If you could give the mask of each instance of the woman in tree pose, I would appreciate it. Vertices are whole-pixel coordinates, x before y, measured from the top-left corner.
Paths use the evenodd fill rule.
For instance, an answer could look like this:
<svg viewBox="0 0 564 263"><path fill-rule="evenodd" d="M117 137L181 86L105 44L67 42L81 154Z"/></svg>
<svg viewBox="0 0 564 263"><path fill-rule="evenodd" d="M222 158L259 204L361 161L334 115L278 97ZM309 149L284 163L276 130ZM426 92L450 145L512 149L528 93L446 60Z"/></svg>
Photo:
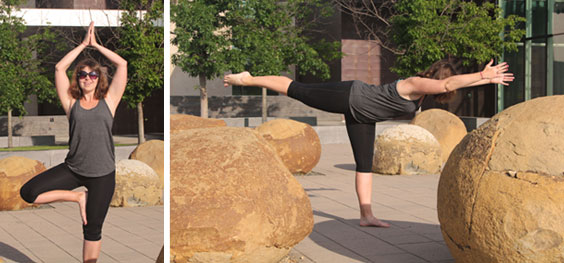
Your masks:
<svg viewBox="0 0 564 263"><path fill-rule="evenodd" d="M445 102L452 98L457 89L493 83L506 85L515 78L512 73L507 73L508 66L505 62L492 67L492 59L482 71L469 74L457 74L453 66L445 61L437 61L425 71L407 79L401 79L391 83L378 86L366 84L360 81L348 81L333 83L305 84L297 82L283 76L252 76L247 72L225 75L224 80L224 86L234 85L243 86L260 86L283 94L300 101L309 106L329 112L344 114L347 132L351 143L356 165L356 190L360 208L360 226L390 227L390 225L376 218L373 214L371 206L372 178L371 172L374 152L375 128L375 123L417 111L425 95L434 95L436 101Z"/></svg>
<svg viewBox="0 0 564 263"><path fill-rule="evenodd" d="M64 163L58 165L34 177L21 188L20 194L26 202L37 204L66 201L78 203L83 225L84 242L83 247L83 261L90 263L97 261L101 247L101 231L115 188L115 168L114 145L111 132L114 115L126 87L127 79L127 62L117 54L97 43L94 30L94 22L91 22L83 42L64 56L57 64L55 68L55 84L58 96L69 121L69 151ZM95 48L117 67L113 79L109 85L107 76L99 63L90 59L85 59L76 64L70 83L66 73L70 65L87 46ZM88 192L80 192L70 191L81 186L85 186Z"/></svg>

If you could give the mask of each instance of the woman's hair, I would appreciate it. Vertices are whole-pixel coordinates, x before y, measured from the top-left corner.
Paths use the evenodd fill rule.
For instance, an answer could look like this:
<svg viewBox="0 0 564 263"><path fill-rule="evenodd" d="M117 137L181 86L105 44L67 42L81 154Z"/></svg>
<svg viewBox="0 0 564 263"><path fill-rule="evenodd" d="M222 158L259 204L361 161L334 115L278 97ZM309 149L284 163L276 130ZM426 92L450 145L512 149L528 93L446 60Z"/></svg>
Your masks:
<svg viewBox="0 0 564 263"><path fill-rule="evenodd" d="M416 74L416 76L440 80L458 74L453 65L447 60L439 60L431 65L428 69L422 72ZM456 93L456 90L448 92L439 94L435 94L433 97L436 102L443 104L451 101Z"/></svg>
<svg viewBox="0 0 564 263"><path fill-rule="evenodd" d="M89 67L93 71L98 72L98 82L95 90L94 95L96 99L102 99L106 96L108 89L108 79L105 72L99 63L91 59L84 59L79 62L76 66L72 75L72 78L70 86L70 92L71 96L75 99L81 99L84 95L82 90L78 84L78 72L82 71L85 67Z"/></svg>

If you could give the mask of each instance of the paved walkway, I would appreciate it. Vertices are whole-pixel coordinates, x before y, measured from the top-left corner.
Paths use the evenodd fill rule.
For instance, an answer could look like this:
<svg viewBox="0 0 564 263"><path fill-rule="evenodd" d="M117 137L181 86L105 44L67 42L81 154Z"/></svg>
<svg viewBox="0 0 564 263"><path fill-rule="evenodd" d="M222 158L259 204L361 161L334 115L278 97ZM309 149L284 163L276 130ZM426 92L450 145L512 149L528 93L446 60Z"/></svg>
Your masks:
<svg viewBox="0 0 564 263"><path fill-rule="evenodd" d="M313 175L297 176L298 181L302 184L310 198L313 210L315 223L313 232L294 248L290 256L291 262L308 262L339 263L362 262L395 263L454 262L441 234L436 209L438 175L404 176L392 176L374 175L373 180L373 209L376 216L392 225L389 229L359 227L359 210L354 185L354 161L350 144L323 144L322 149L322 158L313 171L324 175Z"/></svg>
<svg viewBox="0 0 564 263"><path fill-rule="evenodd" d="M69 263L82 261L82 230L78 207L75 203L57 203L39 208L16 211L0 211L0 261L13 262L38 262ZM155 262L163 243L163 206L153 207L121 208L111 208L106 219L103 230L102 249L99 262Z"/></svg>

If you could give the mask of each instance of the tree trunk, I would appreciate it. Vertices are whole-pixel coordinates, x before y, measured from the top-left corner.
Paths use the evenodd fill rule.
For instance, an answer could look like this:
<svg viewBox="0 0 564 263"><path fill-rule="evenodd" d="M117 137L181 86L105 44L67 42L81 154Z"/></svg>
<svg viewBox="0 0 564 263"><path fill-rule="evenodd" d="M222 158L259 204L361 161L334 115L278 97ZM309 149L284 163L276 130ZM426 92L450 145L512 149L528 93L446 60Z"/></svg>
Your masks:
<svg viewBox="0 0 564 263"><path fill-rule="evenodd" d="M199 76L200 90L200 106L201 117L204 118L208 118L208 101L206 83L206 78L203 74Z"/></svg>
<svg viewBox="0 0 564 263"><path fill-rule="evenodd" d="M262 88L262 123L265 123L267 120L267 92L266 88Z"/></svg>
<svg viewBox="0 0 564 263"><path fill-rule="evenodd" d="M8 122L7 126L8 134L8 148L12 148L13 147L12 136L12 110L8 110Z"/></svg>
<svg viewBox="0 0 564 263"><path fill-rule="evenodd" d="M139 102L137 106L138 114L138 144L144 143L145 141L144 126L144 122L143 109L142 102Z"/></svg>

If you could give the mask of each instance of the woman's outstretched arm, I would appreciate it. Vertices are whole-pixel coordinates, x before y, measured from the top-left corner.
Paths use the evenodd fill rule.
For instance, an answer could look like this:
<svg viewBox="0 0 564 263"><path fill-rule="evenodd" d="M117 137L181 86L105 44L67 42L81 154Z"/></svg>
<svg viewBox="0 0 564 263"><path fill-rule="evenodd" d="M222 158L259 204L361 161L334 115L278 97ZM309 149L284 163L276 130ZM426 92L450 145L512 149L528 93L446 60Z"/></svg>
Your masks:
<svg viewBox="0 0 564 263"><path fill-rule="evenodd" d="M90 37L90 45L95 48L116 66L116 71L113 77L106 96L106 101L109 105L113 116L117 108L125 90L127 81L127 61L120 56L114 52L104 47L96 42L95 32L93 27Z"/></svg>
<svg viewBox="0 0 564 263"><path fill-rule="evenodd" d="M492 67L493 61L492 59L481 72L456 75L440 80L417 77L413 77L406 79L402 86L403 94L408 95L415 95L438 94L453 91L461 88L486 84L491 83L497 83L505 85L509 85L506 83L512 81L514 78L512 73L506 73L508 69L508 65L504 62Z"/></svg>
<svg viewBox="0 0 564 263"><path fill-rule="evenodd" d="M91 34L93 30L93 23L91 23L89 28L82 43L68 53L56 64L55 69L55 84L58 96L65 112L68 118L70 107L74 99L71 97L69 90L70 86L70 82L66 72L71 64L78 56L89 44Z"/></svg>

